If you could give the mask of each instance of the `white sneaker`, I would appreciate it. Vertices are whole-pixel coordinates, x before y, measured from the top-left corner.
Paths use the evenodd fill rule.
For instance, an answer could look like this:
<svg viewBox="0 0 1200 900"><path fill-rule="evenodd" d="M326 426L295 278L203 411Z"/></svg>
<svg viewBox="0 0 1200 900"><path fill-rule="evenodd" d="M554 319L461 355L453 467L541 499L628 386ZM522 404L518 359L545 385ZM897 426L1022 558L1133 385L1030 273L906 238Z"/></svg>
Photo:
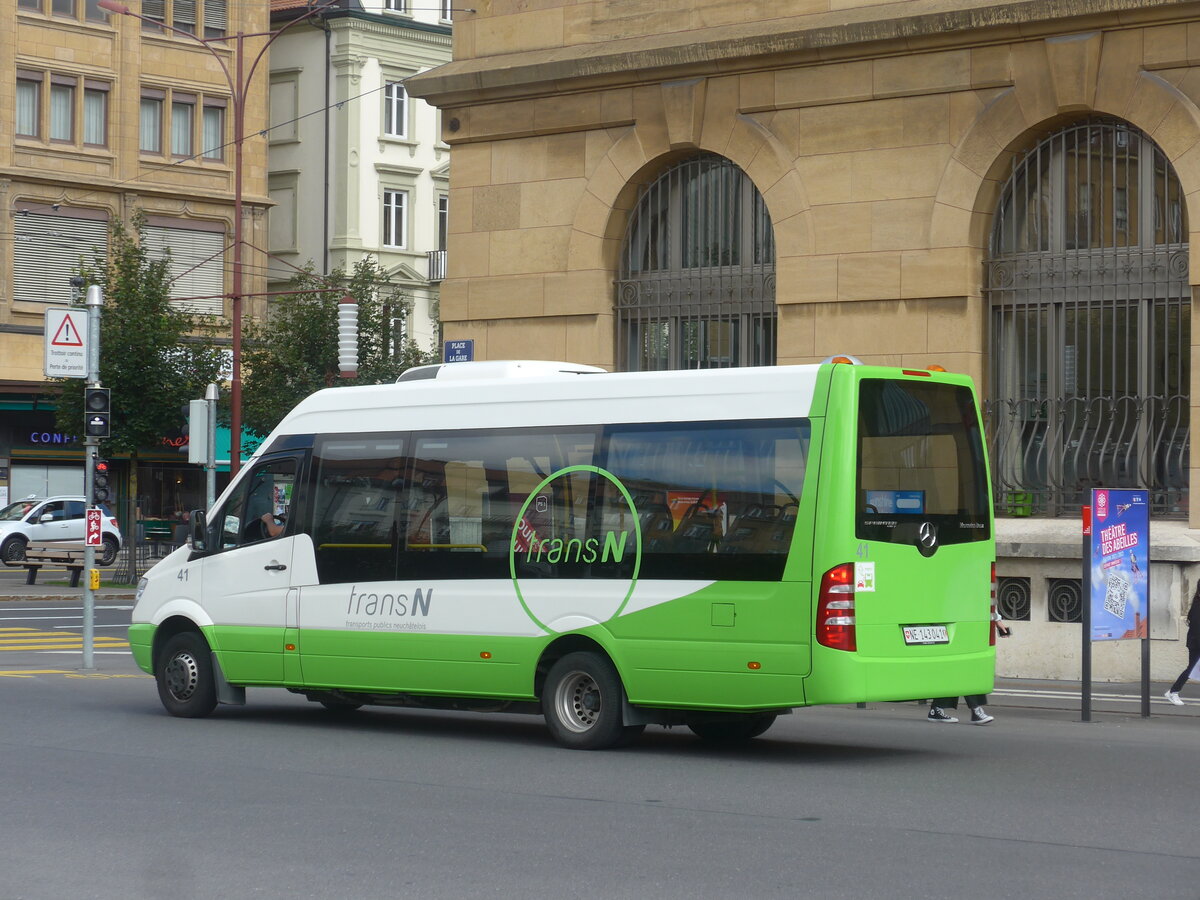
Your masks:
<svg viewBox="0 0 1200 900"><path fill-rule="evenodd" d="M1168 690L1163 696L1172 704L1176 706L1180 706L1184 705L1177 692Z"/></svg>

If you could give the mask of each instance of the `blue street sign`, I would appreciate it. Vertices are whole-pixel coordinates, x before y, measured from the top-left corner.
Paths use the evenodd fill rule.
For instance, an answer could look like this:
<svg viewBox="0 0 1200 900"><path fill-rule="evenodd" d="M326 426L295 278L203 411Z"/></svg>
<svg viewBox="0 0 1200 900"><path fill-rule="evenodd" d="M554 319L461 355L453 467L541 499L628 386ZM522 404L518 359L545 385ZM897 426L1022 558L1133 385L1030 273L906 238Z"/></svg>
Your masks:
<svg viewBox="0 0 1200 900"><path fill-rule="evenodd" d="M444 359L445 363L472 361L474 353L474 343L473 339L468 339L464 340L459 340L445 341L444 346Z"/></svg>

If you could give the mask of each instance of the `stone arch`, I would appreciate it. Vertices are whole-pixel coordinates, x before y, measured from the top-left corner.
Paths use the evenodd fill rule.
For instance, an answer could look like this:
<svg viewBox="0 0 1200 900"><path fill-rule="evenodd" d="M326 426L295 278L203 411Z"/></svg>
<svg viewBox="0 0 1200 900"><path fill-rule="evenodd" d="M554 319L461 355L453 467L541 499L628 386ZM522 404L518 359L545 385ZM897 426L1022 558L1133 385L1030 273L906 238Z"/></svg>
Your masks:
<svg viewBox="0 0 1200 900"><path fill-rule="evenodd" d="M625 129L591 170L572 227L567 259L568 271L615 270L621 238L640 186L650 181L659 171L690 152L705 151L724 156L744 170L764 198L775 230L777 254L791 256L813 251L806 213L809 204L793 159L770 131L754 118L737 112L737 93L697 81L660 85L657 97L645 92L637 123ZM730 124L722 131L721 122Z"/></svg>
<svg viewBox="0 0 1200 900"><path fill-rule="evenodd" d="M986 245L990 220L1015 154L1033 145L1039 135L1068 120L1087 114L1111 115L1128 121L1158 145L1172 163L1188 198L1200 190L1200 108L1179 89L1157 74L1142 69L1137 34L1118 32L1068 36L1020 45L1013 53L1020 58L1011 85L984 104L960 141L943 171L934 205L930 231L931 248L961 246L967 234L967 245L982 252Z"/></svg>

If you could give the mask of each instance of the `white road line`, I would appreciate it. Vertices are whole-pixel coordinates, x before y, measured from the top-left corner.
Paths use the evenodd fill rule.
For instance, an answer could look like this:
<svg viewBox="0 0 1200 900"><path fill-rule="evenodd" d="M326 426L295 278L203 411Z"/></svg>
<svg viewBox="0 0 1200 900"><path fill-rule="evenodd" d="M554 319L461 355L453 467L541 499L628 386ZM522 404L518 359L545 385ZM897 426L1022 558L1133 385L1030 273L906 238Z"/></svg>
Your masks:
<svg viewBox="0 0 1200 900"><path fill-rule="evenodd" d="M92 628L128 628L129 624L106 624L94 623ZM80 625L55 625L53 629L77 629L83 626Z"/></svg>

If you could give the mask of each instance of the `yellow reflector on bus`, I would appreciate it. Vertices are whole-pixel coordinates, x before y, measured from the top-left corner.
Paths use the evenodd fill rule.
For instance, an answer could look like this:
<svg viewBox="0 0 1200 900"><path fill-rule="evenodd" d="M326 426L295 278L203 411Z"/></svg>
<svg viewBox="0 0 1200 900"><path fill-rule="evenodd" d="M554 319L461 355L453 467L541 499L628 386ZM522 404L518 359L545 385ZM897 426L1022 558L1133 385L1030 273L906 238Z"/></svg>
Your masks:
<svg viewBox="0 0 1200 900"><path fill-rule="evenodd" d="M761 669L761 663L756 661L751 661L747 663L748 668L752 670L757 670Z"/></svg>

